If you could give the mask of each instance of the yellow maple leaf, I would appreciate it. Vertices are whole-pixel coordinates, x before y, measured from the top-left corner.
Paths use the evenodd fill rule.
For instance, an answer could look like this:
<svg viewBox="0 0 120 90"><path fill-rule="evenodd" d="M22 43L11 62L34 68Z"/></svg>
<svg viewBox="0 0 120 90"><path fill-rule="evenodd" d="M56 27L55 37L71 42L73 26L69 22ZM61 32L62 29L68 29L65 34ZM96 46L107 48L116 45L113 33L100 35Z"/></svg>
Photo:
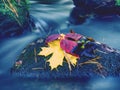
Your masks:
<svg viewBox="0 0 120 90"><path fill-rule="evenodd" d="M70 71L71 69L71 68L70 64L75 65L76 65L78 57L74 56L71 55L63 51L60 46L60 40L55 40L53 41L48 43L48 47L44 47L40 48L43 50L37 55L42 55L47 56L51 54L53 55L50 57L50 60L49 58L47 62L51 63L48 65L52 68L50 69L52 70L56 68L60 65L62 66L63 64L64 56L67 61L69 66Z"/></svg>
<svg viewBox="0 0 120 90"><path fill-rule="evenodd" d="M69 70L71 71L72 70L71 65L71 63L74 67L77 63L78 57L72 55L65 52L64 51L65 58L68 64Z"/></svg>

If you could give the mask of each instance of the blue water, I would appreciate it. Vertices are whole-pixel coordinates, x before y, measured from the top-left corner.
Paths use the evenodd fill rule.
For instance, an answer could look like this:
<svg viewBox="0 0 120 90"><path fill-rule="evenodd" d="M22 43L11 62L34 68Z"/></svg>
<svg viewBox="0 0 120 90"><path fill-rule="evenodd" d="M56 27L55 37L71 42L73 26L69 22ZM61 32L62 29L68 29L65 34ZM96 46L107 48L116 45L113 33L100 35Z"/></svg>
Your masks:
<svg viewBox="0 0 120 90"><path fill-rule="evenodd" d="M76 26L74 25L69 26L68 23L68 18L71 11L74 6L72 2L72 0L59 0L56 2L51 3L53 4L47 3L49 4L42 4L42 2L31 0L30 10L30 14L36 19L36 25L37 29L36 30L26 34L17 37L9 38L6 39L0 43L1 50L0 51L0 59L1 57L0 64L0 90L10 90L8 89L15 90L119 90L119 83L120 79L111 77L110 78L102 79L96 79L88 81L82 82L78 81L58 81L42 81L38 79L30 79L16 78L9 75L9 69L13 64L18 56L20 55L22 50L31 42L40 37L45 37L51 33L65 33L69 32L70 29L73 29L75 32L80 33L86 36L89 36L95 38L95 40L105 43L114 48L119 49L120 49L120 34L119 36L120 30L120 18L116 17L111 19L99 19L89 18L84 24Z"/></svg>
<svg viewBox="0 0 120 90"><path fill-rule="evenodd" d="M78 81L69 81L71 80L63 81L41 81L38 79L39 80L35 79L25 79L8 77L3 79L2 77L0 84L0 90L119 90L120 86L119 87L119 82L120 80L117 78L112 78L100 79L92 80L84 82L83 81L81 82L77 80Z"/></svg>

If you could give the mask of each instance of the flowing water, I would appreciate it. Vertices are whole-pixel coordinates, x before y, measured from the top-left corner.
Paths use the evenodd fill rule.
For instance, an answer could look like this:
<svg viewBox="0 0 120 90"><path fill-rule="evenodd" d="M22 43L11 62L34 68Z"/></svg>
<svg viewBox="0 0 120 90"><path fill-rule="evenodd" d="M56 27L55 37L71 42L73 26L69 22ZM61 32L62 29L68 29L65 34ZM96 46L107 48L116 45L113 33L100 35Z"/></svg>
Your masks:
<svg viewBox="0 0 120 90"><path fill-rule="evenodd" d="M84 24L76 26L74 25L70 26L68 22L69 15L72 10L74 6L72 0L43 0L45 1L39 0L31 0L30 3L31 3L30 8L30 14L34 19L36 27L37 27L36 30L30 33L25 34L18 37L8 38L0 41L0 48L1 46L0 55L0 90L9 90L7 89L16 90L119 90L119 83L118 85L119 80L115 78L108 78L100 80L91 80L86 82L72 81L41 81L38 79L39 80L15 78L10 75L7 73L10 67L12 66L16 59L20 54L23 49L31 42L40 37L45 37L50 34L53 33L65 33L69 32L70 29L73 29L75 32L83 34L83 35L92 37L101 42L105 43L114 48L119 49L120 49L120 44L119 46L120 40L120 34L119 36L120 30L120 18L116 17L111 19L107 18L108 19L99 19L89 18Z"/></svg>

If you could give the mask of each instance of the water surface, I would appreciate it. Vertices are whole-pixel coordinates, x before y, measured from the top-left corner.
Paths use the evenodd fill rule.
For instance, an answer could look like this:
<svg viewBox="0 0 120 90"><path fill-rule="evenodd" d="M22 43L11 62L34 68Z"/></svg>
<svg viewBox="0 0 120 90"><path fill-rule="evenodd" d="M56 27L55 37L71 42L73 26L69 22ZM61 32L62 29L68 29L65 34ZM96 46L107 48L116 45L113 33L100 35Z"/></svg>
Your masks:
<svg viewBox="0 0 120 90"><path fill-rule="evenodd" d="M111 19L88 19L84 24L76 26L75 25L69 26L68 25L68 21L69 15L71 11L74 6L71 0L60 0L56 1L52 0L48 2L45 0L44 2L40 1L35 0L37 1L31 1L30 9L30 13L36 20L37 30L32 32L31 33L22 35L18 37L9 38L4 40L5 41L1 41L0 46L1 47L0 54L1 61L0 62L0 73L4 73L4 71L8 71L8 73L7 74L9 73L9 69L13 64L18 56L20 55L22 50L31 42L40 37L46 37L48 33L68 33L70 29L73 29L75 32L83 34L83 35L92 37L99 41L107 44L114 48L119 49L120 49L120 34L119 36L120 30L120 18L116 17ZM118 80L115 78L108 78L99 80L92 80L84 82L76 81L42 81L38 79L39 80L15 78L10 75L2 75L0 77L0 86L1 90L9 90L7 89L16 90L119 90ZM44 31L44 35L42 34Z"/></svg>

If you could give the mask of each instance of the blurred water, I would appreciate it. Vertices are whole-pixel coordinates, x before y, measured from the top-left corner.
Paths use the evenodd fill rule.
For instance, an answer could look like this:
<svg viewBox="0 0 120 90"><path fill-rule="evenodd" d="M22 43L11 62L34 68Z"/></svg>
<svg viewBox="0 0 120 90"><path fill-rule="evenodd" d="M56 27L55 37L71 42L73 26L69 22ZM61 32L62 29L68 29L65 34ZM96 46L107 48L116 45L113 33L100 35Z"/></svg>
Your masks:
<svg viewBox="0 0 120 90"><path fill-rule="evenodd" d="M114 17L111 19L104 19L106 20L102 19L93 19L89 21L88 22L81 25L75 26L71 26L67 29L64 29L60 31L62 32L66 32L66 33L71 29L75 30L75 32L82 34L86 36L92 37L96 39L94 40L96 40L100 42L104 43L114 48L119 49L120 49L120 44L119 46L120 40L120 34L119 36L120 32L120 18L118 17Z"/></svg>
<svg viewBox="0 0 120 90"><path fill-rule="evenodd" d="M68 20L69 15L71 11L74 6L72 0L57 0L56 1L55 3L51 4L47 3L49 4L42 4L38 2L34 1L33 0L31 6L30 10L30 14L38 19L42 19L41 18L45 19L50 20L58 24L59 24L61 29L66 28ZM51 0L51 1L55 1L55 0ZM41 1L43 0L39 0ZM49 0L45 0L47 1Z"/></svg>
<svg viewBox="0 0 120 90"><path fill-rule="evenodd" d="M112 78L100 79L92 80L85 82L81 82L77 80L78 81L69 81L71 80L65 81L44 81L29 79L11 78L7 78L3 80L4 79L0 79L3 81L1 83L0 81L0 86L1 90L9 90L7 89L16 90L119 90L120 86L119 87L119 82L120 80L117 78Z"/></svg>
<svg viewBox="0 0 120 90"><path fill-rule="evenodd" d="M31 34L33 33L26 35L14 38L12 38L5 40L1 41L0 46L1 47L0 54L0 59L1 57L0 64L0 74L6 72L4 71L8 71L15 62L17 58L20 54L22 51L28 44L29 43L39 37L35 34Z"/></svg>
<svg viewBox="0 0 120 90"><path fill-rule="evenodd" d="M37 27L37 29L32 33L14 38L7 39L3 41L1 41L0 46L1 47L0 54L1 61L0 62L0 73L2 73L5 71L9 70L9 69L13 64L18 56L19 56L21 52L29 43L38 38L42 36L43 37L45 37L44 35L52 32L55 33L65 33L69 32L70 29L73 29L75 32L83 34L83 35L92 37L99 41L107 44L115 48L120 49L119 42L120 44L120 39L119 41L120 35L119 36L120 30L120 20L119 18L115 19L104 20L92 19L88 19L87 22L81 25L75 26L68 26L68 18L71 11L74 6L73 5L72 0L44 0L44 2L41 0L31 0L30 13L34 18L36 18L35 23ZM15 78L10 75L0 75L0 90L7 90L9 89L14 90L18 89L16 90L119 90L119 86L118 82L120 81L115 78L110 78L98 80L92 80L84 82L74 81L44 81L27 79ZM43 33L45 34L43 35L42 35ZM48 4L43 4L46 3Z"/></svg>

